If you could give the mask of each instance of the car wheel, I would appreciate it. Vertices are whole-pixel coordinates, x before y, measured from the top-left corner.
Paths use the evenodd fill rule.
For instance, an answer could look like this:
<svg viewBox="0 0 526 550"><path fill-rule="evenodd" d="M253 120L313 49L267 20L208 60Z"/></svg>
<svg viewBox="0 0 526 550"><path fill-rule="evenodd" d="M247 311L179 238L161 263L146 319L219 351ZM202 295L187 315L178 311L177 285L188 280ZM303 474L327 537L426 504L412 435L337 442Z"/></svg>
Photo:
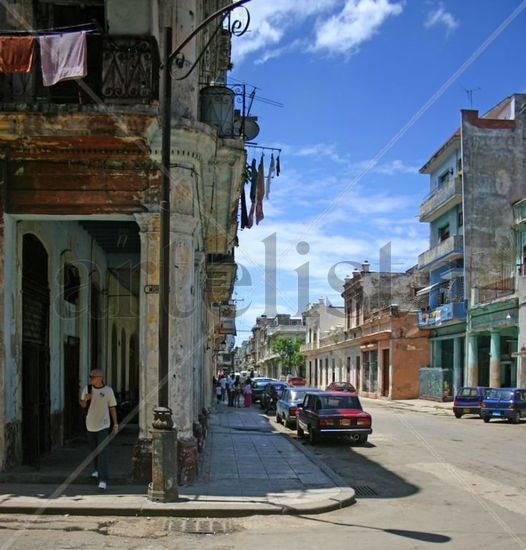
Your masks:
<svg viewBox="0 0 526 550"><path fill-rule="evenodd" d="M315 430L310 427L309 426L309 430L308 434L309 438L309 443L313 445L317 444L319 440L319 435L316 430Z"/></svg>
<svg viewBox="0 0 526 550"><path fill-rule="evenodd" d="M483 421L486 423L489 423L490 419L489 417L483 417Z"/></svg>
<svg viewBox="0 0 526 550"><path fill-rule="evenodd" d="M519 411L515 411L513 414L512 418L509 420L514 424L519 424L520 422L520 413Z"/></svg>
<svg viewBox="0 0 526 550"><path fill-rule="evenodd" d="M358 437L357 444L361 446L365 446L365 443L366 445L368 439L368 435L366 434L360 434Z"/></svg>
<svg viewBox="0 0 526 550"><path fill-rule="evenodd" d="M304 436L304 431L298 424L297 427L297 434L298 438L303 438Z"/></svg>
<svg viewBox="0 0 526 550"><path fill-rule="evenodd" d="M454 414L457 419L461 418L462 417L462 413L456 412Z"/></svg>

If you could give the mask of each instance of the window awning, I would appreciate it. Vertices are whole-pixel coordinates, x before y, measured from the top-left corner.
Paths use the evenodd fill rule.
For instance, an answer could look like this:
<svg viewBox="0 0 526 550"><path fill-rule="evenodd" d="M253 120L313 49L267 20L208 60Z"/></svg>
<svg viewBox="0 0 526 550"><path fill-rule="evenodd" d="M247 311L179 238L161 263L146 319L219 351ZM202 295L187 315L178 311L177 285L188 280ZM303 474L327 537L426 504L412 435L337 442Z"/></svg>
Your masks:
<svg viewBox="0 0 526 550"><path fill-rule="evenodd" d="M427 294L432 290L440 286L444 286L444 281L440 281L440 282L432 284L417 291L416 296L420 296L426 294Z"/></svg>

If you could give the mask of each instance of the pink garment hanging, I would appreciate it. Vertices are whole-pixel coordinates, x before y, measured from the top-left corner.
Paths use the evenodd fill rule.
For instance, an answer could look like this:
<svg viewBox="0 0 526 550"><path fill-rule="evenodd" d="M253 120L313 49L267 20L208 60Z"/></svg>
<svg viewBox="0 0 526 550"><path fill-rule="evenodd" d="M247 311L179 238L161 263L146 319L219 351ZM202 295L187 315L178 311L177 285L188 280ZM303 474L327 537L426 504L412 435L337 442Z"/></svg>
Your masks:
<svg viewBox="0 0 526 550"><path fill-rule="evenodd" d="M265 183L263 157L262 155L258 168L256 184L256 205L255 212L256 224L257 224L264 219L263 206L263 199L265 192Z"/></svg>
<svg viewBox="0 0 526 550"><path fill-rule="evenodd" d="M34 49L34 37L30 36L0 36L0 73L25 73L30 72L32 64Z"/></svg>
<svg viewBox="0 0 526 550"><path fill-rule="evenodd" d="M62 80L81 79L87 75L87 62L86 31L79 32L40 36L39 39L41 58L41 62L43 81L44 86L51 86Z"/></svg>

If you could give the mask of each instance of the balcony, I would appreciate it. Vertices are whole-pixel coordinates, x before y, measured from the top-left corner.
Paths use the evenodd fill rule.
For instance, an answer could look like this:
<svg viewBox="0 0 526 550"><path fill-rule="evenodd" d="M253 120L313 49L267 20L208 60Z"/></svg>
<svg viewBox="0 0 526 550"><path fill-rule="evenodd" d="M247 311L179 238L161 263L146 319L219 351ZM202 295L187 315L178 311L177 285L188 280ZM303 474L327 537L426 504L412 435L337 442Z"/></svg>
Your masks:
<svg viewBox="0 0 526 550"><path fill-rule="evenodd" d="M82 81L85 85L81 86L78 81L62 81L50 87L43 87L39 56L35 55L32 72L26 73L0 74L0 104L12 103L91 104L150 104L158 99L159 77L159 56L157 43L154 37L118 36L87 34L87 57L88 74Z"/></svg>
<svg viewBox="0 0 526 550"><path fill-rule="evenodd" d="M420 204L419 215L420 222L431 222L439 217L456 205L462 203L462 177L458 176L451 179L437 188Z"/></svg>
<svg viewBox="0 0 526 550"><path fill-rule="evenodd" d="M467 305L465 301L444 304L430 311L420 312L418 314L417 324L419 328L430 328L441 325L448 322L457 321L465 321L467 314Z"/></svg>
<svg viewBox="0 0 526 550"><path fill-rule="evenodd" d="M452 261L463 257L463 235L453 235L438 244L434 247L419 255L418 260L418 269L428 271L432 268L435 269L443 265Z"/></svg>

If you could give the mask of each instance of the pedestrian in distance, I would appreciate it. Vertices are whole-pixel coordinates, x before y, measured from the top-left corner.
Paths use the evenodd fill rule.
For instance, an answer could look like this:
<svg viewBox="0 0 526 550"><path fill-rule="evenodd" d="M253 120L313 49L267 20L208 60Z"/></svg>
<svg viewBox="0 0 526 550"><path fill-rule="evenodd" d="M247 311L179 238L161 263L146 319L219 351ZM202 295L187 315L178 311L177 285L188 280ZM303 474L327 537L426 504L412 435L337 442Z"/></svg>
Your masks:
<svg viewBox="0 0 526 550"><path fill-rule="evenodd" d="M245 407L250 407L252 404L252 386L251 379L247 378L243 388L244 404Z"/></svg>
<svg viewBox="0 0 526 550"><path fill-rule="evenodd" d="M221 390L221 397L223 402L224 402L226 397L227 391L227 381L225 376L223 375L222 375L219 381L220 382Z"/></svg>
<svg viewBox="0 0 526 550"><path fill-rule="evenodd" d="M234 387L234 404L235 408L240 406L240 399L242 391L241 383L239 375L236 375L233 387Z"/></svg>
<svg viewBox="0 0 526 550"><path fill-rule="evenodd" d="M98 488L103 491L107 490L108 476L109 445L112 436L118 434L118 425L116 409L116 400L112 388L104 383L102 369L93 369L90 373L90 384L84 387L81 394L80 404L83 409L88 409L86 417L86 427L90 452L93 457L94 470L91 476L98 479ZM110 424L112 428L110 437Z"/></svg>
<svg viewBox="0 0 526 550"><path fill-rule="evenodd" d="M220 403L222 400L222 392L221 385L218 381L215 387L215 388L217 403Z"/></svg>
<svg viewBox="0 0 526 550"><path fill-rule="evenodd" d="M233 373L228 377L227 382L228 406L233 408L234 404L235 391L234 384L235 380L235 376Z"/></svg>

